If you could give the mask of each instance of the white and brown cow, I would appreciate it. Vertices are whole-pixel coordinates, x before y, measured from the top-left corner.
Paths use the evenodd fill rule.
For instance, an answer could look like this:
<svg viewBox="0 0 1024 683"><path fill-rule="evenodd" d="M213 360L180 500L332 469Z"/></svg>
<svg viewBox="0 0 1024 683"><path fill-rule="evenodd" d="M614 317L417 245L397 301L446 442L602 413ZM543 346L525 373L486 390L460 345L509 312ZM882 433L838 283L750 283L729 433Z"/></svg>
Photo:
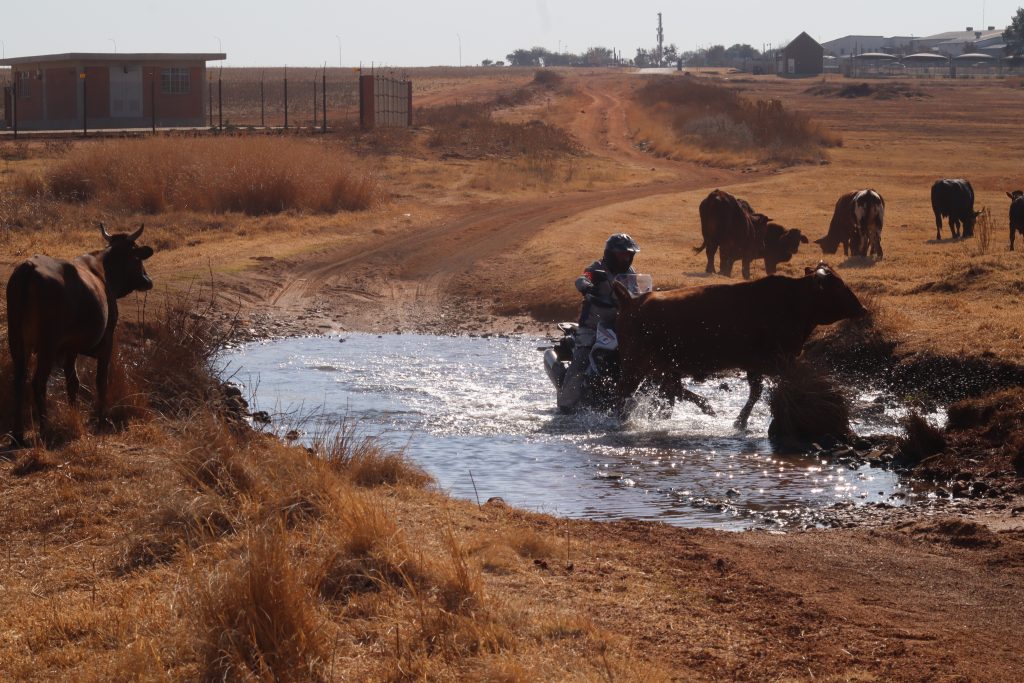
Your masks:
<svg viewBox="0 0 1024 683"><path fill-rule="evenodd" d="M841 244L844 249L844 255L864 257L870 255L882 260L881 234L884 223L885 203L879 192L872 189L864 189L843 194L837 201L827 236L815 241L821 246L823 254L835 254Z"/></svg>

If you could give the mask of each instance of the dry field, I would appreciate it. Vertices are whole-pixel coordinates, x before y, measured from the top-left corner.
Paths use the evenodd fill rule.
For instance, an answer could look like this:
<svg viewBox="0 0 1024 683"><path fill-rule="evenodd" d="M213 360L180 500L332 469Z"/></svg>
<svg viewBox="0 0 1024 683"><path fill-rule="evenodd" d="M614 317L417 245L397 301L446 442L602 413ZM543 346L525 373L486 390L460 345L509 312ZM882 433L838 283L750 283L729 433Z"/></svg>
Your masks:
<svg viewBox="0 0 1024 683"><path fill-rule="evenodd" d="M1019 648L1024 561L1019 470L1024 468L1020 389L956 407L942 457L925 463L949 478L966 468L1018 496L962 517L877 521L873 527L792 534L730 534L628 522L608 524L572 521L446 498L414 467L343 425L326 431L313 452L246 428L208 365L226 323L254 333L346 330L537 331L576 312L573 279L612 231L628 230L644 247L636 263L665 288L725 281L704 275L696 205L714 187L727 188L785 225L822 237L838 195L871 186L886 197L885 260L874 264L828 259L873 309L874 329L841 328L817 343L827 349L854 347L873 334L895 345L892 362L943 368L937 382L998 363L1016 369L1023 360L1024 253L1007 251L1006 189L1024 189L1018 122L1024 91L1018 81L915 82L882 97L842 97L832 83L737 77L714 82L753 100L775 100L822 135L807 165L751 147L704 148L696 132L636 97L647 79L620 71L576 71L538 81L530 70L409 70L424 109L414 131L337 131L332 135L162 136L153 140L0 141L0 263L4 270L37 251L65 257L99 246L97 221L119 230L145 222L154 292L124 301L122 352L116 367L116 428L98 434L85 406L66 406L54 380L55 425L38 446L0 463L5 492L0 507L0 680L747 680L1012 680L1024 667ZM936 242L928 197L933 179L968 177L992 218L974 240ZM224 70L224 78L247 88L232 110L232 122L252 117L257 70ZM820 258L812 243L781 271L793 275ZM9 393L0 393L0 430L10 419ZM7 355L2 355L0 383L10 382ZM928 432L908 438L927 452ZM355 76L328 69L339 84Z"/></svg>

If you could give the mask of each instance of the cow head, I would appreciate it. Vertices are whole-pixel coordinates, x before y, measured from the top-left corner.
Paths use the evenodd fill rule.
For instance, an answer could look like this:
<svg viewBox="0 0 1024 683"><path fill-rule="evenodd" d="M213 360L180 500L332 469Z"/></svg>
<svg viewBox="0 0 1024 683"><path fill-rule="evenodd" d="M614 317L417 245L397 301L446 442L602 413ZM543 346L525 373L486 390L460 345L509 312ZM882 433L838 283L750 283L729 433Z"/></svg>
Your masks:
<svg viewBox="0 0 1024 683"><path fill-rule="evenodd" d="M139 229L130 234L126 233L109 234L101 222L100 227L102 236L108 245L102 256L107 287L117 298L121 298L135 291L148 291L154 286L146 271L143 262L154 254L153 249L147 246L139 246L135 243L144 230L144 225L140 225Z"/></svg>
<svg viewBox="0 0 1024 683"><path fill-rule="evenodd" d="M830 267L823 261L813 268L805 268L804 280L810 290L810 298L813 322L818 325L828 325L843 319L860 317L868 313L856 296Z"/></svg>
<svg viewBox="0 0 1024 683"><path fill-rule="evenodd" d="M984 211L971 211L966 214L963 226L963 237L973 237L974 233L974 229L977 219Z"/></svg>
<svg viewBox="0 0 1024 683"><path fill-rule="evenodd" d="M1013 202L1024 197L1024 191L1018 190L1010 192L1006 192L1006 194L1012 202Z"/></svg>
<svg viewBox="0 0 1024 683"><path fill-rule="evenodd" d="M764 242L764 254L765 270L768 275L774 274L779 263L788 262L797 252L801 243L805 244L809 243L808 238L798 229L788 229L776 223L769 223L766 228Z"/></svg>

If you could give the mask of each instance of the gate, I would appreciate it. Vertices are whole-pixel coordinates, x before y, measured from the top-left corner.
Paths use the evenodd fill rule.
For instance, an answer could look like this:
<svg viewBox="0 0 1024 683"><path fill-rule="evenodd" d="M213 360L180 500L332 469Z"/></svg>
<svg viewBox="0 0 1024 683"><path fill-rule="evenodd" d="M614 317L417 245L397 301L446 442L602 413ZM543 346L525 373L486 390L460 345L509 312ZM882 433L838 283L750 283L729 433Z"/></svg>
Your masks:
<svg viewBox="0 0 1024 683"><path fill-rule="evenodd" d="M412 125L412 82L375 75L361 75L360 80L360 123L363 128L384 127L407 127Z"/></svg>

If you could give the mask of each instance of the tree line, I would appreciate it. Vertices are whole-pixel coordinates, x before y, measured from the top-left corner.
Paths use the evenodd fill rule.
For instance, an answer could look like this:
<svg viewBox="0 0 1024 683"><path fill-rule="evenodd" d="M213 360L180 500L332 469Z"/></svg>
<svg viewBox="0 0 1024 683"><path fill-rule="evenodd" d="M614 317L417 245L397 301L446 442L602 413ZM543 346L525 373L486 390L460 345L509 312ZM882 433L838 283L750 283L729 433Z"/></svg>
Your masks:
<svg viewBox="0 0 1024 683"><path fill-rule="evenodd" d="M748 44L735 44L728 48L723 45L714 45L703 49L691 51L680 51L676 44L670 43L662 48L659 60L657 47L637 48L635 55L626 59L620 52L603 46L591 47L581 53L563 51L555 52L542 47L515 50L507 55L505 61L483 60L482 66L503 66L507 63L512 66L540 67L545 66L574 66L587 67L620 65L640 67L695 66L743 67L747 62L761 57L761 52Z"/></svg>

